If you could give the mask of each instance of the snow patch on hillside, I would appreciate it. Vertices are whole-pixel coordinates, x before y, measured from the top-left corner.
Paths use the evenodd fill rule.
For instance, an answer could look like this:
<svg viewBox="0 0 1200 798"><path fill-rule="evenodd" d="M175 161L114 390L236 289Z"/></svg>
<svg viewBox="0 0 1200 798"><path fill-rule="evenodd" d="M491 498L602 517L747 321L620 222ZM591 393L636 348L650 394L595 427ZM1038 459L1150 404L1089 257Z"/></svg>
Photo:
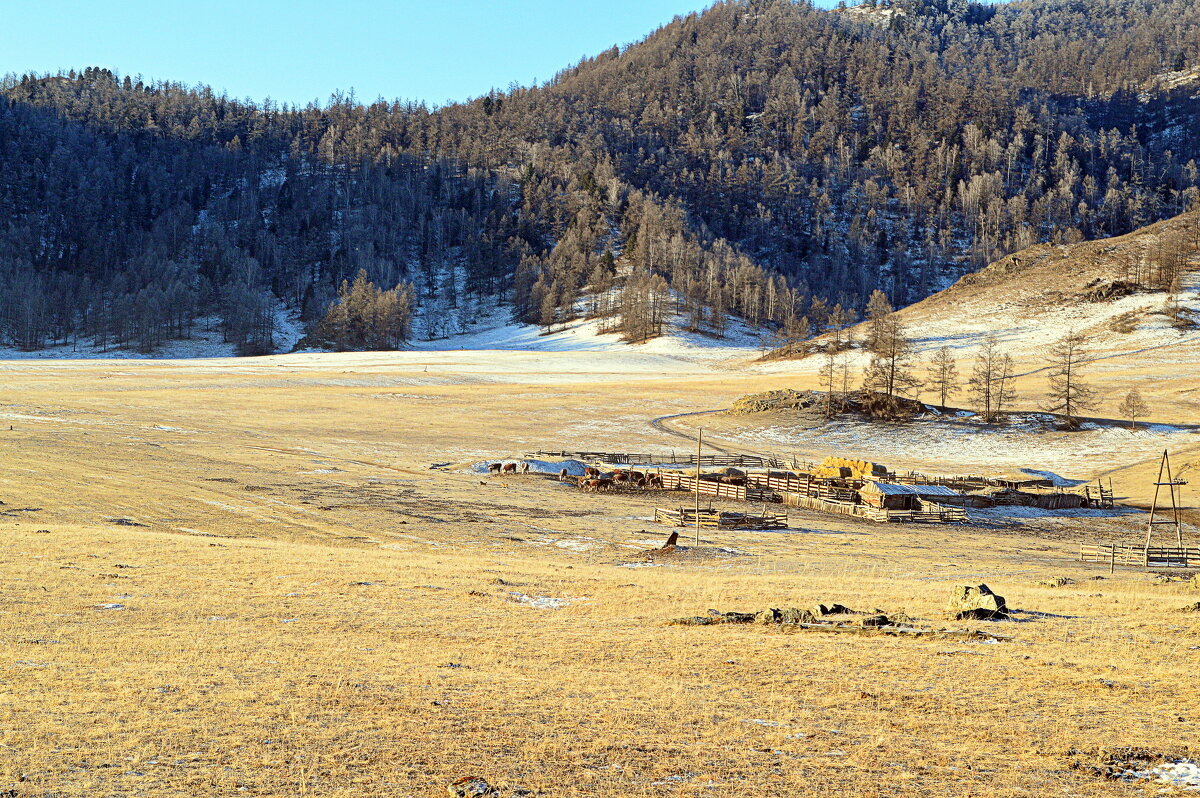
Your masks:
<svg viewBox="0 0 1200 798"><path fill-rule="evenodd" d="M651 355L663 355L695 362L707 362L760 355L761 351L758 335L743 323L730 318L723 336L708 335L684 330L678 317L668 324L663 335L642 343L627 343L618 333L604 332L603 320L578 320L555 326L548 334L544 328L493 318L470 332L429 341L414 341L413 348L420 351L439 352L459 350L485 350L547 352L624 352Z"/></svg>
<svg viewBox="0 0 1200 798"><path fill-rule="evenodd" d="M993 475L1003 471L1048 477L1065 484L1090 476L1091 464L1151 458L1165 449L1200 444L1200 429L1165 425L1141 426L1135 430L1122 426L1094 425L1075 432L1056 431L1043 425L1037 414L1017 414L1009 424L992 425L942 418L921 418L906 424L839 419L821 425L782 424L760 429L724 432L722 437L759 451L804 455L801 459L817 459L826 455L860 456L896 467L932 468L946 461L946 452L953 452L959 472Z"/></svg>
<svg viewBox="0 0 1200 798"><path fill-rule="evenodd" d="M219 318L197 319L191 338L170 340L148 353L127 347L100 347L87 338L74 345L70 343L29 351L11 347L0 347L0 360L86 360L109 359L153 359L160 360L216 358L232 358L237 356L236 346L223 340ZM275 311L276 324L275 349L277 353L288 353L304 335L304 328L296 313L280 302Z"/></svg>
<svg viewBox="0 0 1200 798"><path fill-rule="evenodd" d="M944 345L956 350L974 351L992 334L1010 351L1017 349L1028 352L1044 351L1071 331L1085 334L1094 345L1129 351L1143 351L1162 346L1200 343L1200 329L1177 329L1168 314L1170 297L1166 292L1134 294L1109 301L1072 303L1055 306L1028 307L1007 302L964 302L953 319L940 315L932 318L910 315L909 332L921 350L933 350ZM1187 274L1177 304L1185 313L1200 314L1200 274ZM1121 332L1117 329L1124 318L1129 320L1133 331Z"/></svg>

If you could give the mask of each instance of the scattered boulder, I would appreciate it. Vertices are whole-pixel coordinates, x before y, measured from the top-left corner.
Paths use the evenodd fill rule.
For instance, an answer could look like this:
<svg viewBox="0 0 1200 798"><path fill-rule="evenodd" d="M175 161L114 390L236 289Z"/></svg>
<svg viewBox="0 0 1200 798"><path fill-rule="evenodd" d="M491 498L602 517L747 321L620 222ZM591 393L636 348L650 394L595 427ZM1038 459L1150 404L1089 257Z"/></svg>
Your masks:
<svg viewBox="0 0 1200 798"><path fill-rule="evenodd" d="M796 608L788 608L784 609L771 609L762 611L754 615L754 623L765 624L776 624L793 625L805 623L814 623L819 621L818 617L813 611Z"/></svg>
<svg viewBox="0 0 1200 798"><path fill-rule="evenodd" d="M813 608L812 613L822 617L830 615L855 614L861 614L839 603L833 603L828 606L824 604L818 604Z"/></svg>
<svg viewBox="0 0 1200 798"><path fill-rule="evenodd" d="M477 776L466 776L457 780L447 787L447 793L458 798L486 798L490 796L496 796L500 794L498 790L487 782L484 778Z"/></svg>
<svg viewBox="0 0 1200 798"><path fill-rule="evenodd" d="M994 593L984 584L978 585L960 585L955 588L950 601L949 611L955 620L1003 620L1009 617L1005 599Z"/></svg>
<svg viewBox="0 0 1200 798"><path fill-rule="evenodd" d="M968 629L949 629L918 625L909 616L902 612L889 615L877 609L871 612L858 612L838 613L834 615L856 615L856 619L841 617L823 617L810 610L791 608L783 609L771 608L753 613L726 612L710 609L707 616L678 618L667 621L667 625L690 626L725 624L754 624L776 627L785 632L804 630L819 632L915 637L928 635L938 637L978 639L996 642L1010 638L992 633ZM996 597L1002 606L1004 600Z"/></svg>
<svg viewBox="0 0 1200 798"><path fill-rule="evenodd" d="M1067 577L1060 576L1049 579L1037 581L1036 585L1056 588L1075 584L1075 580Z"/></svg>
<svg viewBox="0 0 1200 798"><path fill-rule="evenodd" d="M671 625L710 625L730 623L754 623L757 613L722 612L715 609L710 609L707 616L698 616L673 619L667 623Z"/></svg>
<svg viewBox="0 0 1200 798"><path fill-rule="evenodd" d="M1131 295L1137 292L1138 288L1134 283L1123 280L1115 280L1107 283L1098 278L1085 286L1086 290L1081 294L1082 299L1089 302L1104 302Z"/></svg>
<svg viewBox="0 0 1200 798"><path fill-rule="evenodd" d="M803 610L795 608L791 608L781 611L779 622L783 624L789 624L812 623L818 620L814 613L808 610Z"/></svg>

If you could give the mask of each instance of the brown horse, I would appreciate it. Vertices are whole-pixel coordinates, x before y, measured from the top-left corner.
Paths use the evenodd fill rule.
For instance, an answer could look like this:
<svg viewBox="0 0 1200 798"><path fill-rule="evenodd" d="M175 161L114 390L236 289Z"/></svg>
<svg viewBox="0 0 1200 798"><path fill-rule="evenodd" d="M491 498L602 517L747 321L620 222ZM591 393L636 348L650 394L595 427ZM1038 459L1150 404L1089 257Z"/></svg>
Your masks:
<svg viewBox="0 0 1200 798"><path fill-rule="evenodd" d="M587 477L599 478L601 473L599 469L592 467L585 467L584 475Z"/></svg>
<svg viewBox="0 0 1200 798"><path fill-rule="evenodd" d="M517 473L517 463L504 463L500 472L506 474L510 473L514 474Z"/></svg>
<svg viewBox="0 0 1200 798"><path fill-rule="evenodd" d="M521 464L521 473L527 473L530 471L530 467L529 463L525 462Z"/></svg>
<svg viewBox="0 0 1200 798"><path fill-rule="evenodd" d="M493 463L488 465L488 469L489 473L501 473L502 463Z"/></svg>

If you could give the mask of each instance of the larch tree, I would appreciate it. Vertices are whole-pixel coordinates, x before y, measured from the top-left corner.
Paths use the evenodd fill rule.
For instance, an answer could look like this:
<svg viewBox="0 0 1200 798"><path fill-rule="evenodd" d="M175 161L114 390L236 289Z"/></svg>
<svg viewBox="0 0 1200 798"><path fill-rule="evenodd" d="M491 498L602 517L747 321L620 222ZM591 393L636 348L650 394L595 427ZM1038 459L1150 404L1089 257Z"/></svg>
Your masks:
<svg viewBox="0 0 1200 798"><path fill-rule="evenodd" d="M985 423L993 423L1006 407L1011 405L1015 400L1015 390L1012 384L1013 376L1013 362L1011 356L1001 351L998 339L993 335L988 335L985 339L977 355L967 382L968 393L976 409L982 417Z"/></svg>
<svg viewBox="0 0 1200 798"><path fill-rule="evenodd" d="M839 382L839 371L837 353L833 346L827 345L824 350L822 364L819 374L819 384L824 393L822 405L822 413L825 419L830 419L834 417L842 404L836 400L835 395Z"/></svg>
<svg viewBox="0 0 1200 798"><path fill-rule="evenodd" d="M884 324L893 312L893 308L885 293L877 289L870 295L866 307L866 315L869 323L868 328L868 336L864 346L870 351L874 351L877 342L882 337Z"/></svg>
<svg viewBox="0 0 1200 798"><path fill-rule="evenodd" d="M956 361L951 350L948 346L943 346L932 355L928 364L925 383L927 388L938 397L939 407L942 411L946 410L948 400L961 389L960 379Z"/></svg>
<svg viewBox="0 0 1200 798"><path fill-rule="evenodd" d="M1062 415L1066 428L1073 429L1078 427L1078 415L1080 411L1095 407L1097 400L1096 391L1082 380L1081 370L1088 357L1085 348L1086 338L1078 332L1071 331L1050 348L1047 394L1047 400L1043 407L1046 411Z"/></svg>
<svg viewBox="0 0 1200 798"><path fill-rule="evenodd" d="M995 389L992 393L996 415L1001 416L1015 403L1017 396L1015 385L1015 362L1010 354L1004 353L1000 357Z"/></svg>
<svg viewBox="0 0 1200 798"><path fill-rule="evenodd" d="M863 388L868 392L881 395L882 402L877 409L880 416L887 417L898 417L900 404L895 399L914 393L921 383L914 370L915 352L903 324L892 314L880 324L878 336L872 356L863 377Z"/></svg>

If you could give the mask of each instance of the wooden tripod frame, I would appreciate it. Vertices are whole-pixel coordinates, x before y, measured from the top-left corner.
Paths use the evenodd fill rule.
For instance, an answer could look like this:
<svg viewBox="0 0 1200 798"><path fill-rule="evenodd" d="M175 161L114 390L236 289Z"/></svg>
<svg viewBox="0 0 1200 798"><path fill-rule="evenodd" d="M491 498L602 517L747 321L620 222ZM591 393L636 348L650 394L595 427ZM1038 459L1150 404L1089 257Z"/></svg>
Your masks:
<svg viewBox="0 0 1200 798"><path fill-rule="evenodd" d="M1149 550L1154 527L1158 525L1171 525L1175 527L1178 547L1183 548L1182 533L1182 526L1179 505L1176 498L1176 488L1189 484L1185 481L1173 478L1168 452L1164 451L1162 457L1157 478L1155 482L1155 491L1147 527L1145 549ZM1162 520L1156 520L1157 509L1160 492L1162 487L1168 487L1171 506L1171 518ZM1164 473L1167 478L1164 482Z"/></svg>

